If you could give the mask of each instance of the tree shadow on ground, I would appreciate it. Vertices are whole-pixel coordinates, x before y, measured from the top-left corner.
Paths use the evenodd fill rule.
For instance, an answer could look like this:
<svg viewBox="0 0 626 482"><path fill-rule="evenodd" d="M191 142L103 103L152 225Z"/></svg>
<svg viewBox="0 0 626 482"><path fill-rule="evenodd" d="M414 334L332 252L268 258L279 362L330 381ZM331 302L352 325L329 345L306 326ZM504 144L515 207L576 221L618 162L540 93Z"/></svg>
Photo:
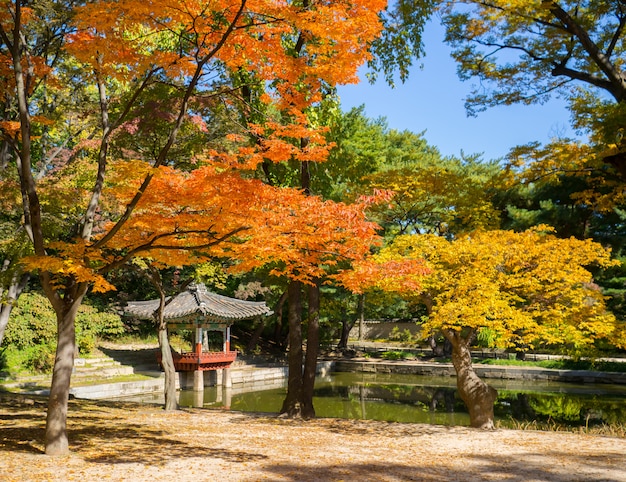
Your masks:
<svg viewBox="0 0 626 482"><path fill-rule="evenodd" d="M585 465L588 470L573 472L564 465L555 467L555 460L564 459L570 455L556 452L550 452L543 454L532 454L532 462L528 461L525 455L513 460L509 457L499 456L478 457L480 463L463 468L447 467L441 464L433 465L426 456L423 461L416 461L412 465L382 464L378 463L368 464L349 464L318 466L290 464L271 465L264 467L264 472L274 474L280 480L298 482L358 480L383 482L388 481L411 481L428 482L496 480L502 482L526 482L530 480L538 482L624 482L623 472L616 468L611 476L600 476L594 468L605 469L607 463L619 468L616 461L622 457L618 454L613 454L616 460L608 462L604 456L585 458ZM450 453L450 460L454 459L455 455Z"/></svg>
<svg viewBox="0 0 626 482"><path fill-rule="evenodd" d="M602 482L625 482L626 466L623 453L617 452L606 452L601 455L588 455L580 454L576 456L576 470L571 470L571 454L548 449L544 452L538 453L525 453L514 459L509 456L484 454L473 458L479 462L477 469L484 474L489 473L496 480L508 482L524 482L531 480L557 482L581 482L585 481ZM608 470L614 474L608 477L599 475L600 471Z"/></svg>
<svg viewBox="0 0 626 482"><path fill-rule="evenodd" d="M161 464L171 459L179 459L189 457L216 457L231 462L240 462L267 459L265 455L243 450L229 450L212 446L209 440L203 439L201 444L183 442L168 431L152 427L148 424L129 422L128 418L121 418L115 415L120 409L124 411L126 416L141 418L144 413L144 406L119 402L96 402L81 400L70 402L67 425L69 442L72 452L79 454L88 462L110 464L138 463L143 464ZM0 420L3 420L0 443L0 459L12 452L21 452L39 454L44 452L46 405L42 396L35 400L18 395L15 399L8 396L0 398ZM80 411L73 410L73 405L80 405Z"/></svg>
<svg viewBox="0 0 626 482"><path fill-rule="evenodd" d="M406 436L419 437L434 435L441 435L451 432L458 434L468 435L477 430L469 427L426 424L408 424L386 421L355 419L316 418L308 420L278 416L266 413L242 412L240 420L235 420L231 423L240 423L244 424L263 423L270 421L274 424L281 424L292 427L305 427L311 423L323 425L324 429L330 432L340 434L350 433L351 435L367 437L377 433L383 433L387 436L400 437Z"/></svg>

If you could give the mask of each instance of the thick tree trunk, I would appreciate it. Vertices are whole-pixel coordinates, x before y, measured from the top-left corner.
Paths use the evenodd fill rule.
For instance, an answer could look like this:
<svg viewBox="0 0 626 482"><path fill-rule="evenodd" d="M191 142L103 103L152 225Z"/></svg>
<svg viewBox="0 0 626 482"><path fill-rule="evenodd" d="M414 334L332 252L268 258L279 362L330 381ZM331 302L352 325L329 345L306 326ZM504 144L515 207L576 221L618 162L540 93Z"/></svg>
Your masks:
<svg viewBox="0 0 626 482"><path fill-rule="evenodd" d="M307 419L315 417L315 410L313 404L313 399L315 379L317 370L317 362L319 347L319 321L320 291L319 282L308 287L308 316L307 345L304 367L301 403L302 417Z"/></svg>
<svg viewBox="0 0 626 482"><path fill-rule="evenodd" d="M470 417L470 423L472 427L483 429L494 429L494 405L497 395L497 391L482 380L477 376L473 368L471 360L471 355L469 347L469 341L463 338L456 332L449 332L444 335L451 343L453 348L452 355L452 361L457 374L457 388L461 397L468 409Z"/></svg>
<svg viewBox="0 0 626 482"><path fill-rule="evenodd" d="M45 454L54 456L69 454L69 445L67 435L67 415L70 386L76 348L75 327L75 318L83 297L85 289L82 294L73 299L69 298L61 313L57 313L57 347L47 411L45 438Z"/></svg>
<svg viewBox="0 0 626 482"><path fill-rule="evenodd" d="M292 417L298 417L302 415L301 406L300 404L303 378L302 367L303 358L302 343L301 312L301 283L297 281L290 281L288 289L288 312L289 334L288 371L288 381L287 394L282 406L280 413Z"/></svg>

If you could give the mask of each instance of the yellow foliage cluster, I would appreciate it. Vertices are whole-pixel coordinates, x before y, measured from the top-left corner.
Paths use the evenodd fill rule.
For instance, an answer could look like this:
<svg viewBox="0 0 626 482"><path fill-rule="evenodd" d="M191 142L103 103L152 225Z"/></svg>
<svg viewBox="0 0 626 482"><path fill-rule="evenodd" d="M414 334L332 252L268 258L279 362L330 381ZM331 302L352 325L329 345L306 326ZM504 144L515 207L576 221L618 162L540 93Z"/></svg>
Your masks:
<svg viewBox="0 0 626 482"><path fill-rule="evenodd" d="M610 259L610 252L597 243L588 240L560 239L549 233L545 226L520 233L502 230L474 232L451 241L436 235L407 235L396 238L393 244L383 249L374 259L381 264L408 259L423 260L428 273L421 268L421 289L416 290L410 285L403 285L395 272L376 273L376 279L367 279L368 273L364 273L364 285L397 292L424 302L431 312L423 327L425 334L446 330L452 330L461 333L474 333L488 329L493 335L494 342L503 347L519 344L571 344L578 347L591 343L597 338L621 337L615 317L605 309L604 297L588 269L592 265L607 267L618 263Z"/></svg>
<svg viewBox="0 0 626 482"><path fill-rule="evenodd" d="M512 150L508 157L508 166L512 174L511 182L522 182L526 184L537 184L543 181L559 184L558 176L565 175L584 179L586 188L578 192L572 193L570 197L574 203L590 207L599 212L604 213L611 212L626 200L626 193L623 188L623 181L615 176L602 176L594 175L606 169L604 158L609 155L618 152L613 145L601 151L591 145L577 142L556 140L543 146L531 145L518 147Z"/></svg>

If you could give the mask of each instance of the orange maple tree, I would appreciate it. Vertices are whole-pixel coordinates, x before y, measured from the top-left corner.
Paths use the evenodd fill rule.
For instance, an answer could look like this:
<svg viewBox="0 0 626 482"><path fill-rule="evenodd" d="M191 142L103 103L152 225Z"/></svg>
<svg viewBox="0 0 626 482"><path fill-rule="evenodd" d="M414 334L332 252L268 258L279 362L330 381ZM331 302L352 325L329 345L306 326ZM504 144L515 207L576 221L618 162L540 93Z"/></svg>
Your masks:
<svg viewBox="0 0 626 482"><path fill-rule="evenodd" d="M0 1L0 62L7 89L13 93L15 117L1 120L0 133L14 154L21 184L25 222L35 254L23 262L28 269L38 271L42 287L57 314L58 342L46 422L46 454L65 454L69 449L66 430L67 403L75 348L74 317L88 289L111 290L105 273L136 256L148 256L165 265L193 263L211 254L209 249L231 241L220 253L240 257L242 269L279 257L284 269L303 277L315 275L315 262L332 263L333 256L360 256L359 235L369 239L374 226L360 223L359 206L333 205L291 190L271 188L241 175L241 169L253 169L262 161L280 162L291 159L322 161L328 151L319 132L308 121L305 109L320 100L322 85L356 81L356 68L367 59L366 46L380 31L377 14L386 4L379 0L323 3L279 2L272 0L211 1L153 0L94 1L74 8L52 0L49 15L64 15L55 42L57 56L39 55L34 46L40 37L38 12L23 0ZM259 101L277 106L275 118L249 128L257 142L253 145L233 136L226 151L197 150L193 161L199 167L186 172L174 167L171 157L183 128L196 126L200 132L208 120L198 119L199 107L209 99L220 98L228 111L241 99L231 81L234 72L248 71L267 85L267 92ZM71 139L74 145L66 169L54 170L57 184L73 192L71 209L79 213L71 229L60 234L47 230L44 221L48 200L44 182L32 174L39 150L49 155L33 127L46 123L50 138L62 138L77 111L87 120L53 148ZM132 145L116 145L122 132L132 133L136 120L152 114L138 111L165 85L170 93L160 103L170 109L149 153ZM93 86L80 105L72 104L71 94L55 109L40 101L43 90L64 94L61 70ZM305 40L306 56L294 55L299 43ZM87 164L78 176L72 168L86 160ZM299 240L287 250L289 233ZM304 263L297 258L306 252L310 258ZM307 137L307 145L293 142Z"/></svg>

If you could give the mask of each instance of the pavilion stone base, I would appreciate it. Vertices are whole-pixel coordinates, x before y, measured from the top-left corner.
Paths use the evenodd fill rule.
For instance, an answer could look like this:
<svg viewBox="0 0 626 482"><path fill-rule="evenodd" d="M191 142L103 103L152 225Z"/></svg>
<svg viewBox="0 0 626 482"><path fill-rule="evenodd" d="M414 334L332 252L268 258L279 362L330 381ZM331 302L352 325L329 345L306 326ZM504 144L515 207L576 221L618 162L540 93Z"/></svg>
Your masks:
<svg viewBox="0 0 626 482"><path fill-rule="evenodd" d="M216 386L222 386L225 388L232 388L231 368L223 368L225 369L209 370L184 371L178 372L180 389L186 390L203 391L205 387Z"/></svg>

